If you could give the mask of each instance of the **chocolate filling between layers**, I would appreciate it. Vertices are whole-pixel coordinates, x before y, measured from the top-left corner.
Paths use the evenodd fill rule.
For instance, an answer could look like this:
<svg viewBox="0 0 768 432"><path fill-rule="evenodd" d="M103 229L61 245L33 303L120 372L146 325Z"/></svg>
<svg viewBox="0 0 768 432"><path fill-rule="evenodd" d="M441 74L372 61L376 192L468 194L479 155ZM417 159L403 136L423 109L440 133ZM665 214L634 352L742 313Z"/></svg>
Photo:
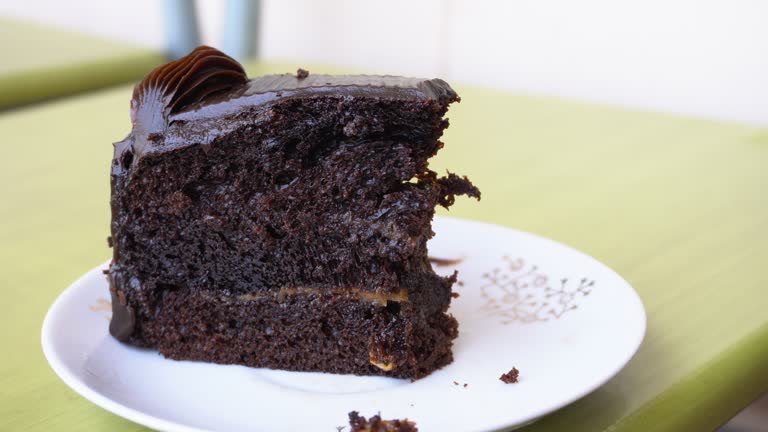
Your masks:
<svg viewBox="0 0 768 432"><path fill-rule="evenodd" d="M304 295L317 295L325 293L330 293L333 295L364 301L374 302L386 306L391 302L400 303L408 301L408 291L404 290L387 294L365 291L355 287L347 288L335 288L328 290L322 290L318 288L302 287L282 287L277 292L263 293L250 293L237 295L237 299L241 301L252 301L264 298L272 298L279 302L288 297Z"/></svg>

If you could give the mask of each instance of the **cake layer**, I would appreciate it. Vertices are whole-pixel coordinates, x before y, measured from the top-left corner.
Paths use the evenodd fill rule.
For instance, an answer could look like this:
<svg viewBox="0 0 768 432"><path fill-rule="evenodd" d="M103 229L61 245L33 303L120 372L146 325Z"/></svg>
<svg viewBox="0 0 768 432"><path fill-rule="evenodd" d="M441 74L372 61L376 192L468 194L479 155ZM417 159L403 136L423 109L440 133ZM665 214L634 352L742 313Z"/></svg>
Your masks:
<svg viewBox="0 0 768 432"><path fill-rule="evenodd" d="M141 157L146 153L169 151L185 145L207 145L236 128L248 125L253 129L261 123L271 123L275 121L273 108L281 105L296 109L305 100L324 100L329 103L367 100L390 106L406 103L443 108L460 99L447 83L438 79L431 80L391 76L359 75L310 75L305 78L284 74L260 77L251 80L245 85L236 85L225 91L219 91L190 105L172 105L166 109L161 101L153 102L149 95L139 100L134 97L133 112L134 129L127 139L116 144L116 160L127 150L131 158ZM382 131L384 117L373 124L366 124L371 118L365 118L364 112L354 113L348 110L335 126L341 126L346 136L361 137L371 132ZM414 123L408 124L408 116L419 112L395 111L387 114L391 121L394 113L403 117L399 126L404 133L417 132L408 130ZM149 84L143 82L136 88L138 93L151 95L152 91L146 88ZM323 124L300 123L292 126L312 129ZM262 115L254 116L259 111Z"/></svg>
<svg viewBox="0 0 768 432"><path fill-rule="evenodd" d="M166 357L179 360L194 360L282 369L413 378L420 377L452 361L451 344L457 333L456 319L441 312L426 315L408 302L390 301L386 305L348 295L311 290L299 291L279 299L275 297L248 297L229 295L218 290L191 292L180 290L166 293L160 306L149 316L133 316L135 326L126 340L134 345L155 347ZM127 299L115 291L112 299L116 317L122 317L122 321L112 322L112 334L121 332L120 326L127 324L128 310L137 307L136 299Z"/></svg>

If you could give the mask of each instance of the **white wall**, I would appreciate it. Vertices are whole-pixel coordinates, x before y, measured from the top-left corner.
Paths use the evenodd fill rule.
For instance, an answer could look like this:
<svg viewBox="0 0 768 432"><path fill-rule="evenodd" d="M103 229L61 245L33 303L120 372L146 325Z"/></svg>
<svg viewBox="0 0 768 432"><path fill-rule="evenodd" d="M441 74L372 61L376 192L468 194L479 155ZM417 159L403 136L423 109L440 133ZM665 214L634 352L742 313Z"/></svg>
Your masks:
<svg viewBox="0 0 768 432"><path fill-rule="evenodd" d="M481 2L458 1L454 12L449 75L457 80L491 84L513 89L728 119L768 124L768 1L742 0L715 1L699 0L649 0L626 2L604 0Z"/></svg>
<svg viewBox="0 0 768 432"><path fill-rule="evenodd" d="M631 1L587 0L447 0L379 0L263 0L260 52L263 59L335 64L377 72L442 77L451 81L651 109L768 125L768 0L659 0ZM107 1L91 0L29 0L24 2L0 1L0 14L16 16L155 47L163 47L161 4L156 0ZM223 3L217 0L198 0L204 42L216 45L221 33Z"/></svg>

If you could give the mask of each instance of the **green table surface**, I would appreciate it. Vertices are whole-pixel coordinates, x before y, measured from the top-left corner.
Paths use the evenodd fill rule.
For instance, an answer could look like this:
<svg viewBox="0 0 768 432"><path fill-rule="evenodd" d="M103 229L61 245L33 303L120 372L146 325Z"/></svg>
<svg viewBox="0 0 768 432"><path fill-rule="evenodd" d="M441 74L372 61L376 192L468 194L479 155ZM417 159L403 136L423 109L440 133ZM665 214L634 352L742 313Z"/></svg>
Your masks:
<svg viewBox="0 0 768 432"><path fill-rule="evenodd" d="M163 61L163 56L158 52L128 44L98 38L21 21L0 17L0 94L0 109L7 108L136 80Z"/></svg>
<svg viewBox="0 0 768 432"><path fill-rule="evenodd" d="M636 357L618 376L592 394L528 427L525 431L708 431L722 424L768 388L768 131L746 126L642 112L458 86L463 101L450 109L451 126L444 139L447 145L432 165L439 170L450 169L469 175L484 193L481 203L461 199L449 214L531 231L567 243L599 259L623 275L638 291L648 312L648 333ZM122 139L129 130L128 103L131 87L121 87L0 114L0 304L4 307L0 317L0 430L138 430L142 427L112 415L75 394L56 377L43 358L39 337L43 316L58 294L79 275L108 258L108 174L113 142ZM256 66L250 73L296 70L285 66Z"/></svg>

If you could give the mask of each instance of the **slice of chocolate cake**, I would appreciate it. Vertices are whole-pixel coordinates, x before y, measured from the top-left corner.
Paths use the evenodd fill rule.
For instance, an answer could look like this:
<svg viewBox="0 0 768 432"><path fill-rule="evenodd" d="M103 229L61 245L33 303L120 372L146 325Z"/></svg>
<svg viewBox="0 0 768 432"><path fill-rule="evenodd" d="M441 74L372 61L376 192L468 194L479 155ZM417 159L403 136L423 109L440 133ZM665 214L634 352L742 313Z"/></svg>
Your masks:
<svg viewBox="0 0 768 432"><path fill-rule="evenodd" d="M441 178L428 169L428 160L443 146L439 139L448 122L443 118L449 104L460 99L444 81L385 76L274 75L248 80L240 64L215 49L201 46L186 57L154 69L135 89L131 106L132 131L126 139L116 144L111 176L112 236L113 260L109 270L113 309L110 331L115 338L136 346L157 348L165 357L283 369L419 378L452 361L451 344L457 333L457 322L447 312L455 277L438 277L429 266L427 247L435 205L450 206L458 193L480 198L479 191L467 180L452 174Z"/></svg>

